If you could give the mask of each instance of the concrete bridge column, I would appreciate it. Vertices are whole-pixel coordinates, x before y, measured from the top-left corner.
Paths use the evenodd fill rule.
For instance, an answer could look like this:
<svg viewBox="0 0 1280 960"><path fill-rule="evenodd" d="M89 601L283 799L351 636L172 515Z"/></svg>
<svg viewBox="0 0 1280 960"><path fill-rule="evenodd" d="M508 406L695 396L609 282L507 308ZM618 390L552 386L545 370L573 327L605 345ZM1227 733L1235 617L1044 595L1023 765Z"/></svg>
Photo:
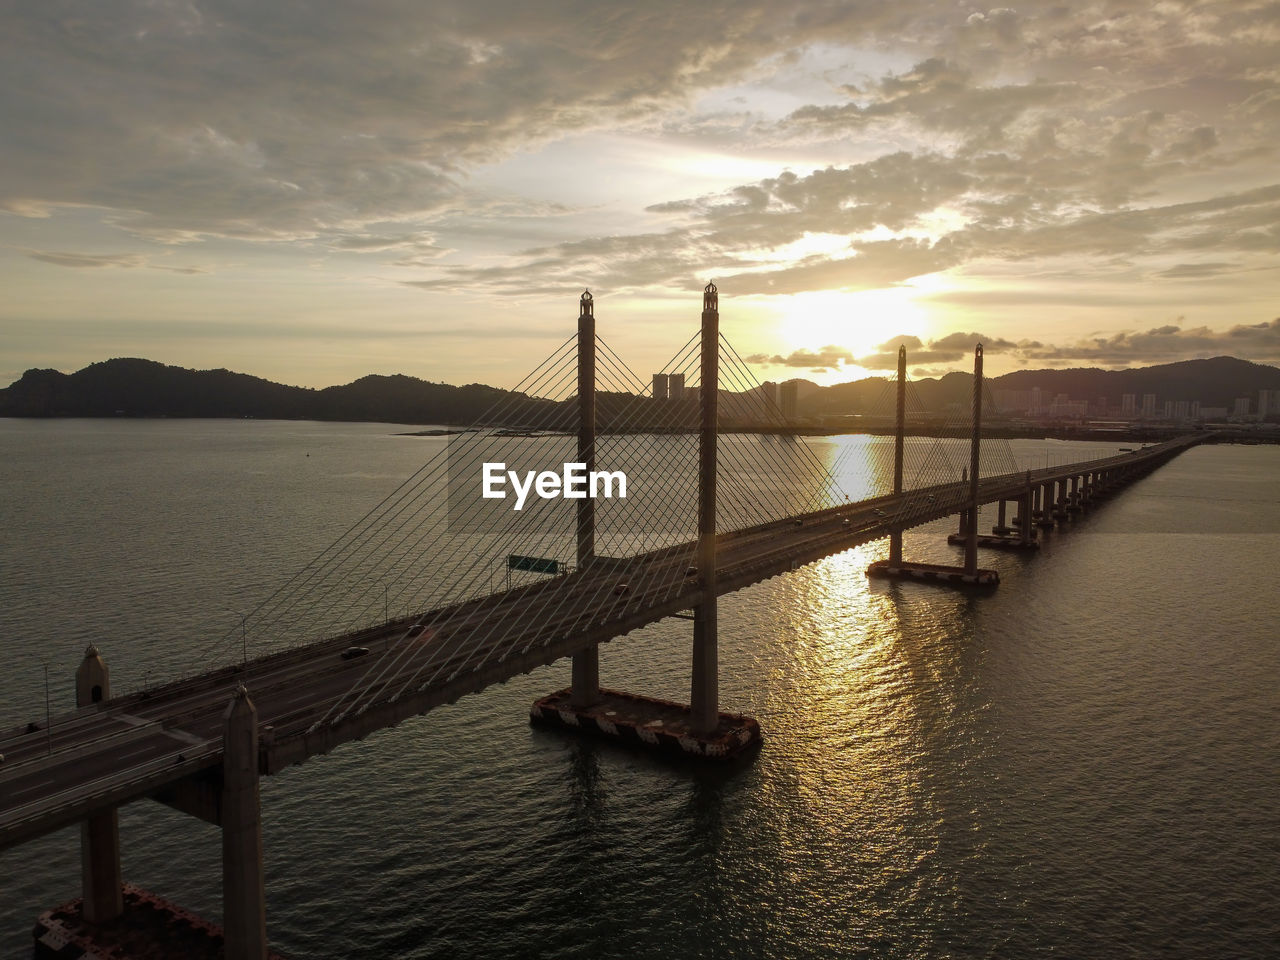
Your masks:
<svg viewBox="0 0 1280 960"><path fill-rule="evenodd" d="M972 412L971 454L969 472L969 492L970 514L965 546L964 573L968 576L977 576L977 566L979 495L980 447L982 416L983 367L983 347L979 343L974 350L974 370Z"/></svg>
<svg viewBox="0 0 1280 960"><path fill-rule="evenodd" d="M697 733L707 734L719 727L718 694L718 623L716 557L716 500L718 421L718 373L719 339L718 294L714 284L709 283L704 290L704 307L701 319L699 471L699 503L697 565L703 598L694 608L693 646L690 708L692 729Z"/></svg>
<svg viewBox="0 0 1280 960"><path fill-rule="evenodd" d="M1001 498L998 503L997 521L993 528L993 532L997 535L1005 535L1011 532L1011 528L1007 524L1007 508L1005 499Z"/></svg>
<svg viewBox="0 0 1280 960"><path fill-rule="evenodd" d="M585 290L580 300L577 350L578 382L577 389L579 413L578 461L585 464L588 474L596 469L596 338L592 294ZM597 644L573 653L571 676L571 701L574 706L587 707L599 701L599 649ZM594 559L594 500L588 496L577 501L576 515L577 527L577 562L580 569L588 567Z"/></svg>
<svg viewBox="0 0 1280 960"><path fill-rule="evenodd" d="M1036 493L1039 503L1039 508L1036 512L1038 517L1037 524L1042 529L1051 529L1055 524L1052 508L1052 481L1046 481L1038 484Z"/></svg>
<svg viewBox="0 0 1280 960"><path fill-rule="evenodd" d="M118 918L123 913L122 884L119 842L118 813L114 806L87 817L81 826L82 916L89 923L104 923ZM79 708L110 699L109 671L96 646L90 645L76 674L76 700Z"/></svg>
<svg viewBox="0 0 1280 960"><path fill-rule="evenodd" d="M897 374L894 484L893 491L895 495L902 494L903 487L906 390L906 355L905 346L900 346L898 355ZM890 541L889 562L895 565L902 564L902 529L898 528L890 532Z"/></svg>
<svg viewBox="0 0 1280 960"><path fill-rule="evenodd" d="M225 952L226 960L266 960L265 893L259 795L258 734L256 709L242 684L224 713L224 746L222 808L223 885Z"/></svg>
<svg viewBox="0 0 1280 960"><path fill-rule="evenodd" d="M1028 487L1027 491L1019 500L1018 532L1020 540L1024 543L1029 543L1034 540L1032 520L1034 492L1032 488Z"/></svg>

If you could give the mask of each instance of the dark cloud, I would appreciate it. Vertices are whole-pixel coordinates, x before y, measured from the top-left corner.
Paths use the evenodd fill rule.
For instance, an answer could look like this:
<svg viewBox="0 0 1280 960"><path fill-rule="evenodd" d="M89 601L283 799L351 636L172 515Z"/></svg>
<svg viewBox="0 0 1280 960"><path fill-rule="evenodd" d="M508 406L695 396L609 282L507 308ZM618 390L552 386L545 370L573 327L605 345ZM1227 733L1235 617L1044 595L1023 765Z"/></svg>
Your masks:
<svg viewBox="0 0 1280 960"><path fill-rule="evenodd" d="M1258 362L1280 362L1280 317L1272 321L1249 325L1235 325L1224 331L1215 331L1203 326L1187 329L1173 323L1139 332L1123 332L1108 336L1082 340L1060 346L1048 345L1023 346L1017 350L1019 357L1026 363L1073 361L1105 366L1126 366L1138 362L1155 363L1223 355L1243 356Z"/></svg>
<svg viewBox="0 0 1280 960"><path fill-rule="evenodd" d="M906 347L908 363L948 364L972 357L976 345L982 343L984 354L1016 351L1019 345L1002 338L988 337L978 333L956 332L926 343L916 337L906 335L895 337L880 345L875 353L860 357L853 361L857 365L872 370L891 370L897 367L899 347Z"/></svg>
<svg viewBox="0 0 1280 960"><path fill-rule="evenodd" d="M64 203L122 210L121 225L141 234L173 241L211 235L251 239L323 239L374 223L437 213L459 197L459 176L515 149L575 131L654 118L696 90L733 81L772 55L820 40L855 41L903 26L911 12L792 6L749 0L731 10L664 0L603 11L575 0L552 0L534 5L505 0L370 0L356 5L324 3L250 4L228 0L118 0L107 5L49 0L5 7L0 43L0 128L6 131L6 162L0 170L0 208L28 213Z"/></svg>
<svg viewBox="0 0 1280 960"><path fill-rule="evenodd" d="M905 346L913 377L936 377L955 369L970 369L975 346L981 342L985 355L1002 353L1024 366L1061 366L1069 363L1108 367L1121 367L1225 355L1249 357L1257 362L1280 363L1280 318L1250 325L1236 325L1220 332L1204 327L1185 329L1175 322L1139 332L1125 332L1058 345L1029 340L1014 342L1007 339L959 332L928 342L911 335L900 335L883 342L875 353L855 357L846 349L832 344L817 351L798 350L786 356L755 354L744 359L758 365L809 368L821 374L847 364L878 372L896 370L899 346Z"/></svg>
<svg viewBox="0 0 1280 960"><path fill-rule="evenodd" d="M846 363L854 362L852 354L848 349L833 345L829 345L816 351L798 350L786 356L761 354L753 354L744 358L747 362L768 366L806 368L815 373L821 373L836 369Z"/></svg>

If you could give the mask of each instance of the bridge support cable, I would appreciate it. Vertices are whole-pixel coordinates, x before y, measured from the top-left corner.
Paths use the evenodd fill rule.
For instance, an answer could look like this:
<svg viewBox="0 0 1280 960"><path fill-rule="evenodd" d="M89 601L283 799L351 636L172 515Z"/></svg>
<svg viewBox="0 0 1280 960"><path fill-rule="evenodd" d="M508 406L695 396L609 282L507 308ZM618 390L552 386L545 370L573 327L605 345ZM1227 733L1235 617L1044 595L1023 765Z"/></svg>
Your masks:
<svg viewBox="0 0 1280 960"><path fill-rule="evenodd" d="M390 538L399 533L401 544L412 525L404 523L406 517L423 514L423 504L434 505L448 465L446 456L442 454L434 458L420 474L422 480L412 494L388 501L386 507L362 526L357 537L348 538L346 552L333 563L316 569L311 586L322 585L323 589L312 589L311 594L321 593L333 595L334 567L342 567L347 570L360 562L362 555L375 558L374 562L393 552L396 545ZM545 390L563 380L564 371L572 366L572 340L566 342L529 379L534 389ZM480 419L482 423L494 419L513 419L519 414L520 400L513 396ZM276 618L277 622L292 614L305 603L312 603L313 597L305 592L298 592ZM386 577L383 572L372 566L366 576ZM344 575L347 580L360 578L347 571Z"/></svg>
<svg viewBox="0 0 1280 960"><path fill-rule="evenodd" d="M773 519L782 520L799 513L814 512L852 502L849 493L830 464L823 462L803 439L796 436L795 428L769 393L756 377L729 340L722 335L721 339L730 385L739 392L733 398L741 409L745 397L747 420L753 419L773 429L784 442L769 449L773 456L773 464L780 482L780 489L789 495L774 512Z"/></svg>
<svg viewBox="0 0 1280 960"><path fill-rule="evenodd" d="M256 637L278 632L283 639L303 639L289 629L289 620L316 597L331 594L335 580L350 579L341 573L351 566L352 557L363 547L380 546L384 541L374 539L414 505L436 496L447 465L445 457L441 455L433 458L346 531L295 576L285 583L246 617ZM495 403L479 422L503 422L514 418L531 400L530 394L553 378L572 350L573 337L563 343L519 385ZM240 637L240 629L227 634L211 654L215 656Z"/></svg>
<svg viewBox="0 0 1280 960"><path fill-rule="evenodd" d="M463 646L463 638L459 637L450 647L448 654L418 667L408 678L402 682L396 696L403 694L427 671L426 683L434 682L443 669L451 669L455 673L464 666L467 655ZM468 668L477 670L496 651L494 630L499 629L497 624L482 637L474 637L469 640L473 649L488 648L481 660ZM448 614L443 613L429 619L428 628L442 635L449 634ZM596 556L602 555L600 502L595 512L596 530ZM517 620L509 619L502 625L508 633L519 633ZM601 456L598 446L600 441L597 435L597 461ZM601 581L596 592L607 589ZM461 666L456 663L459 657L465 661ZM510 649L509 645L500 656Z"/></svg>
<svg viewBox="0 0 1280 960"><path fill-rule="evenodd" d="M453 675L460 669L479 669L492 657L503 658L510 653L523 631L517 618L508 618L501 624L496 624L482 636L473 636L466 641L474 649L484 649L477 662L466 664L468 655L461 636L449 646L445 654L419 666L407 680L396 679L399 688L392 697L398 697L408 690L426 668L429 675L427 681L432 683L442 670L449 669ZM380 684L392 679L400 665L397 660L392 659L361 681L359 690L353 691L352 700L339 708L339 715L361 709L362 705L379 696ZM594 513L595 527L595 555L600 556L608 544L602 542L604 520L600 507L613 505L617 502L607 500L597 503ZM449 617L443 614L424 617L426 632L440 635L448 642L447 636L450 632ZM621 417L615 419L606 429L614 428L620 420L625 424L625 418L639 416L638 409L644 405L632 404L624 406ZM612 581L597 578L596 594L606 594L612 589ZM604 372L608 365L597 358L597 374ZM595 443L597 461L602 458L598 434ZM508 635L514 636L505 646L501 645ZM636 442L624 433L624 439L629 443Z"/></svg>
<svg viewBox="0 0 1280 960"><path fill-rule="evenodd" d="M560 552L560 542L572 550L577 541L575 530L566 530L559 534L539 532L530 525L524 525L520 514L513 511L505 519L500 529L479 537L447 536L435 543L437 564L444 574L429 585L430 592L416 597L417 609L449 609L460 601L492 593L489 571L497 559L521 549ZM415 626L408 626L395 645L353 687L351 704L338 708L343 715L376 695L383 682L393 681L404 660L417 654L422 638L441 631L440 615L419 615ZM479 475L480 460L517 453L526 438L498 437L498 444L470 450L454 468ZM555 429L570 438L577 429L576 404L564 403L554 419L542 422L541 427ZM469 506L457 517L450 516L451 525L466 526L481 509L478 502ZM556 441L543 437L533 439L545 453L554 452ZM576 385L577 373L575 362L562 381Z"/></svg>
<svg viewBox="0 0 1280 960"><path fill-rule="evenodd" d="M687 392L698 388L700 375L697 345L686 359L685 369L680 374L686 386L686 398L679 402L672 398L660 405L676 410L677 435L661 439L655 436L640 436L628 431L628 441L632 446L645 447L655 456L659 446L667 448L666 455L671 462L666 464L655 462L649 464L649 468L655 471L654 478L663 481L656 487L663 498L662 511L657 517L651 513L646 516L643 529L652 531L654 527L667 531L667 535L657 540L651 538L648 545L655 545L665 539L669 542L686 542L694 535L695 529L688 520L695 516L696 472L692 470L696 457L695 445L696 411L687 402ZM618 379L635 381L635 375L623 365L615 372ZM743 481L736 477L725 477L730 486L742 487ZM634 543L633 551L642 546ZM621 512L621 504L613 508ZM759 515L757 523L765 518Z"/></svg>
<svg viewBox="0 0 1280 960"><path fill-rule="evenodd" d="M434 549L440 576L425 583L426 593L416 596L417 609L444 606L453 601L491 593L491 561L512 544L521 518L518 513L507 518L505 527L494 533L471 536L441 530L438 491L436 500L426 505L413 525L402 525L395 545L399 569L382 577L395 583L412 573L416 556L425 549ZM564 401L572 394L577 381L576 337L565 343L570 345L561 363L543 364L544 376L539 382L552 404L534 425L541 429L569 436L576 428L575 408ZM478 430L462 435L458 447L448 453L455 455L454 469L479 473L480 461L489 457L513 454L530 443L555 446L554 434L532 438ZM415 650L406 642L419 640L422 628L415 629L410 617L397 643L388 650ZM479 498L457 517L450 516L451 524L464 527L480 510ZM372 678L396 664L394 658L387 663L374 663L370 668ZM572 531L566 531L566 543L572 543ZM540 545L549 544L544 536Z"/></svg>
<svg viewBox="0 0 1280 960"><path fill-rule="evenodd" d="M665 462L653 463L653 431L662 431L671 426L683 428L684 412L676 405L657 404L658 415L643 404L630 404L609 426L611 440L607 460L618 457L633 467L648 469L653 479L662 481L651 485L658 499L644 502L609 500L597 503L597 552L600 557L652 554L655 548L661 551L688 541L688 536L683 529L663 535L661 525L656 533L650 528L655 513L661 517L668 514L668 502L673 495L680 499L681 490L671 481L681 474ZM627 603L615 591L623 584L630 591L634 576L643 576L647 594L656 584L648 567L642 571L629 562L620 566L604 568L567 632L584 629L604 610L615 610ZM492 658L501 660L513 652L522 632L512 623L504 633L490 639L490 649L476 665L477 670ZM662 564L668 582L677 587L685 586L678 555ZM559 603L546 614L551 620L556 618L569 597L568 591L563 591ZM690 503L676 502L673 516L686 517L690 514ZM610 527L624 531L623 543L611 538L600 545ZM607 382L610 378L608 362L603 360L598 370ZM615 387L624 374L616 369L613 374ZM641 393L650 389L641 383ZM620 522L611 523L616 513Z"/></svg>

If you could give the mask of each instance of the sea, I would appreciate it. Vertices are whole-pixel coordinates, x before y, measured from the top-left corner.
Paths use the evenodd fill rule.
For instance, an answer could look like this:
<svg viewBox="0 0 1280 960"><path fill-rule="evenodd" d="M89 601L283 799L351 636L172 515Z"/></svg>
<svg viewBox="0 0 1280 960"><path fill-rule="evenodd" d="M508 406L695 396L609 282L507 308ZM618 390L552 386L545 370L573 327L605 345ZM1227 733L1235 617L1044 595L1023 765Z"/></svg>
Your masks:
<svg viewBox="0 0 1280 960"><path fill-rule="evenodd" d="M1280 937L1280 445L1199 445L1054 532L1035 555L984 553L1002 583L987 594L868 580L865 566L888 553L884 542L861 546L720 600L720 707L757 716L765 742L752 761L727 768L682 764L528 725L530 703L569 682L569 663L557 662L262 781L268 938L288 958L1113 958L1270 958ZM116 693L138 689L220 657L244 615L442 449L444 437L400 436L411 428L383 423L122 420L0 420L0 727L19 726L74 705L74 672L89 643L103 651ZM216 922L221 915L218 829L146 800L120 810L124 878ZM70 828L0 853L0 957L29 958L37 913L79 895L79 832ZM673 618L601 646L604 686L688 702L692 624ZM1082 459L1116 449L1052 440L1016 440L1009 449L1026 467ZM905 535L908 558L956 563L941 520ZM820 459L866 438L806 438Z"/></svg>

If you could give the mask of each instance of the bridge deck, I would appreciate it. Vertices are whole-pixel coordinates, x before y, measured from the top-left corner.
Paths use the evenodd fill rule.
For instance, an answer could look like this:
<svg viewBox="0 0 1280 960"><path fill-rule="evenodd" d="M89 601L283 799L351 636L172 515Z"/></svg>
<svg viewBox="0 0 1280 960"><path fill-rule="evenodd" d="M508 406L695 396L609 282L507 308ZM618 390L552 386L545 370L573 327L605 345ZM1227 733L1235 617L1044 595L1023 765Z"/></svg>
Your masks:
<svg viewBox="0 0 1280 960"><path fill-rule="evenodd" d="M35 723L0 735L0 849L79 820L95 809L151 795L164 786L221 763L222 715L237 684L249 687L263 730L262 772L270 773L456 699L693 606L702 599L702 587L686 573L696 546L692 541L421 614L417 621L440 623L437 630L410 640L407 620L321 641L89 707L59 719L50 732ZM717 594L728 593L846 549L955 513L969 505L967 484L955 483L867 500L717 536ZM1032 485L1112 468L1151 469L1199 440L1181 438L1133 453L1080 464L1030 471ZM1028 473L982 479L978 498L984 503L1021 496L1028 488ZM376 694L354 711L345 706L350 690L379 676ZM345 661L340 654L352 643L370 647L368 656ZM626 593L613 592L619 581L627 583Z"/></svg>

